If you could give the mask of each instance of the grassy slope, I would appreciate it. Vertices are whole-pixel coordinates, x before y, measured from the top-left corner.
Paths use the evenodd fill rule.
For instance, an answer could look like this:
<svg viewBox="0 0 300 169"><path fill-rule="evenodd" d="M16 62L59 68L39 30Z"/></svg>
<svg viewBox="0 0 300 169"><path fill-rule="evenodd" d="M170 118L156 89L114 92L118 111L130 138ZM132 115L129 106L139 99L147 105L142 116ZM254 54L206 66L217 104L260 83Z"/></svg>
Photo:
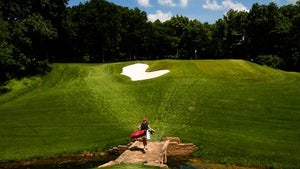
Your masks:
<svg viewBox="0 0 300 169"><path fill-rule="evenodd" d="M80 64L54 64L52 72L44 78L28 79L21 85L17 81L11 84L13 91L5 95L0 96L0 160L19 159L30 158L36 156L49 156L61 153L67 154L79 151L101 150L117 144L128 143L129 135L136 127L143 117L148 117L152 126L157 131L152 140L158 140L164 136L178 136L185 142L193 142L201 148L194 154L209 161L227 163L231 163L254 166L267 166L293 168L300 168L300 97L300 75L296 73L289 73L253 64L249 62L237 60L199 61L187 61L163 60L161 61L143 61L149 64L151 70L164 69L170 69L171 73L155 79L135 82L130 81L127 77L120 75L122 67L132 63L120 63L96 65Z"/></svg>

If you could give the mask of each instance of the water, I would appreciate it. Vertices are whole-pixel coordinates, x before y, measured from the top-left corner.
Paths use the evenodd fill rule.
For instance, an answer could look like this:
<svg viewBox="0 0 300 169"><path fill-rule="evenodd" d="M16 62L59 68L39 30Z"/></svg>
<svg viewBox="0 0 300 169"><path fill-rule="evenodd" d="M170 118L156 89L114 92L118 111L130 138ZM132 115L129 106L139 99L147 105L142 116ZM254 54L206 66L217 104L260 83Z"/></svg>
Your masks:
<svg viewBox="0 0 300 169"><path fill-rule="evenodd" d="M78 155L72 156L61 156L48 158L28 160L22 161L0 162L0 168L3 169L59 169L85 169L94 168L113 160L115 160L118 156L106 154L104 155L82 156ZM167 164L170 169L199 169L198 167L192 166L189 163L190 156L177 156L175 157L168 157L168 159ZM203 169L208 169L206 168L200 168Z"/></svg>
<svg viewBox="0 0 300 169"><path fill-rule="evenodd" d="M195 167L188 164L189 162L190 156L176 156L174 157L168 157L168 159L167 164L170 169L199 169Z"/></svg>
<svg viewBox="0 0 300 169"><path fill-rule="evenodd" d="M110 161L115 159L116 157L117 156L107 155L103 155L99 156L72 156L66 157L68 156L62 156L53 158L37 159L21 161L1 162L0 163L0 168L3 169L55 169L86 169L96 167Z"/></svg>

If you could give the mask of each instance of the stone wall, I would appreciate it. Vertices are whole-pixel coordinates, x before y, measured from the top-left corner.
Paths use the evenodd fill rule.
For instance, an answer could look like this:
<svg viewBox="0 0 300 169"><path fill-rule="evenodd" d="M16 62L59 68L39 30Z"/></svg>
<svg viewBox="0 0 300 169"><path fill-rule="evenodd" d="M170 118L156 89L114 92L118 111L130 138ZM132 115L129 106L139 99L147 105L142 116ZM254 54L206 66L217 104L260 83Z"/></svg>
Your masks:
<svg viewBox="0 0 300 169"><path fill-rule="evenodd" d="M180 138L176 137L166 137L161 140L163 141L170 140L170 142L167 148L167 156L184 156L189 155L194 151L198 149L199 148L195 145L191 143L181 143Z"/></svg>
<svg viewBox="0 0 300 169"><path fill-rule="evenodd" d="M120 155L130 147L133 143L133 142L128 143L130 144L124 145L119 145L116 147L114 147L110 149L109 148L109 152L108 150L109 154L119 156Z"/></svg>
<svg viewBox="0 0 300 169"><path fill-rule="evenodd" d="M176 137L165 137L161 139L163 140L161 141L165 141L169 140L170 142L167 148L167 156L184 156L189 155L194 151L198 149L199 148L195 145L191 143L181 143L181 142L180 138ZM119 156L133 144L133 142L128 143L130 144L124 145L119 145L116 147L111 148L109 151L110 154Z"/></svg>

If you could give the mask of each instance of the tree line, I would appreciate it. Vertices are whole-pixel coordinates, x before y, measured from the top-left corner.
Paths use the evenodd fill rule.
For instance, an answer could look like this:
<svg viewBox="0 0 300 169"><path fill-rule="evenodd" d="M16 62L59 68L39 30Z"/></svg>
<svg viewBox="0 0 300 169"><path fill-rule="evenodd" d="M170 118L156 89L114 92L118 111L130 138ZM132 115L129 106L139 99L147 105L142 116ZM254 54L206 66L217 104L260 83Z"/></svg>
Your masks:
<svg viewBox="0 0 300 169"><path fill-rule="evenodd" d="M190 19L184 16L173 16L170 20L163 22L158 21L148 22L146 13L137 8L131 9L113 4L104 0L93 0L71 7L67 6L68 0L0 0L0 84L10 79L39 74L44 74L49 71L48 62L106 62L125 61L141 59L163 59L167 58L180 59L243 59L285 70L300 72L300 0L296 3L279 7L273 2L267 5L262 5L255 3L249 11L239 11L231 10L213 24Z"/></svg>

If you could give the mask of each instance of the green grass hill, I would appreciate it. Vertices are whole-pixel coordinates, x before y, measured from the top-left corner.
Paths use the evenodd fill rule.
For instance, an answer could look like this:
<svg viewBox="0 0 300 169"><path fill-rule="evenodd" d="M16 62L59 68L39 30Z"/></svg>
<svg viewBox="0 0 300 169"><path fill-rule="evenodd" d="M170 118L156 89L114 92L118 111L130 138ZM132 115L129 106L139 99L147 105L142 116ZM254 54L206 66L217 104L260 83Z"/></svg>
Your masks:
<svg viewBox="0 0 300 169"><path fill-rule="evenodd" d="M211 162L249 166L261 166L279 168L300 168L300 74L273 69L242 60L161 60L159 61L139 61L150 65L148 71L164 69L170 69L169 73L158 78L141 81L132 81L127 77L120 74L123 67L138 62L130 62L103 64L53 64L51 73L43 77L26 78L20 81L12 80L5 86L10 92L0 95L0 161L28 159L29 158L54 156L60 154L69 154L87 151L101 151L119 144L127 144L130 140L129 135L134 131L144 117L148 118L152 128L156 129L156 133L152 137L152 141L158 141L164 136L179 136L183 142L191 142L199 146L199 150L193 155Z"/></svg>

